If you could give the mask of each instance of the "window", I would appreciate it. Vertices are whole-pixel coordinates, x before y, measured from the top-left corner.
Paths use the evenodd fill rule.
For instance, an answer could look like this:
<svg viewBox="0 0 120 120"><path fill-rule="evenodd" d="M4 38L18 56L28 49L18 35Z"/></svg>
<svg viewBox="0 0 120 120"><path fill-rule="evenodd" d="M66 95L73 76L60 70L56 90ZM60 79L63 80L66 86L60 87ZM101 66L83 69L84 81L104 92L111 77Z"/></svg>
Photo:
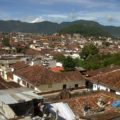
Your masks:
<svg viewBox="0 0 120 120"><path fill-rule="evenodd" d="M110 92L115 93L117 91L110 89Z"/></svg>
<svg viewBox="0 0 120 120"><path fill-rule="evenodd" d="M75 84L75 88L78 88L78 84Z"/></svg>
<svg viewBox="0 0 120 120"><path fill-rule="evenodd" d="M26 83L27 87L30 88L30 87L29 83Z"/></svg>
<svg viewBox="0 0 120 120"><path fill-rule="evenodd" d="M67 87L65 83L63 86L63 89L66 89Z"/></svg>
<svg viewBox="0 0 120 120"><path fill-rule="evenodd" d="M20 83L20 79L19 78L17 79L18 83Z"/></svg>

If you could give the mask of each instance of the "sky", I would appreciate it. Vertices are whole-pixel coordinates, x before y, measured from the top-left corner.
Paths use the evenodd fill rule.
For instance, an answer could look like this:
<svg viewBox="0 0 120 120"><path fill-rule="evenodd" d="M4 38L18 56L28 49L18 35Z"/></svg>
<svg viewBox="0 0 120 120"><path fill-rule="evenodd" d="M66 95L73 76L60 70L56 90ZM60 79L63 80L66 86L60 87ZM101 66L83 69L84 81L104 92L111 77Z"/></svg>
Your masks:
<svg viewBox="0 0 120 120"><path fill-rule="evenodd" d="M68 21L81 20L91 20L96 21L104 25L107 25L120 26L120 0L0 0L0 20L18 20L26 22L34 23L35 22L50 21L60 23L64 21Z"/></svg>

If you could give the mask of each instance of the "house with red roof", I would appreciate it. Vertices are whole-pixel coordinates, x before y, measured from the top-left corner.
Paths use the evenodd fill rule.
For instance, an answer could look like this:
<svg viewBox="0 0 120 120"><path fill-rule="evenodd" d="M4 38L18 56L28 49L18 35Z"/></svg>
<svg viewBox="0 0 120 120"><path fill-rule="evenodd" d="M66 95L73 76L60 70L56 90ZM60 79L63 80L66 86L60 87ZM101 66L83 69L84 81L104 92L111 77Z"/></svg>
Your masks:
<svg viewBox="0 0 120 120"><path fill-rule="evenodd" d="M100 73L96 73L96 74L95 76L93 72L93 75L92 75L92 72L91 74L92 76L88 77L86 77L88 87L89 89L89 86L92 82L91 89L95 90L94 91L98 90L102 90L110 92L113 92L119 95L120 95L120 68L116 68L118 69L114 69L110 71L110 70L102 72L102 70Z"/></svg>
<svg viewBox="0 0 120 120"><path fill-rule="evenodd" d="M36 90L43 92L58 91L64 89L68 89L70 88L77 89L82 87L85 86L85 81L83 77L79 71L63 72L62 73L54 72L46 68L36 65L32 66L30 66L22 68L13 72L13 80L17 83L18 83L22 86L26 87L33 88Z"/></svg>

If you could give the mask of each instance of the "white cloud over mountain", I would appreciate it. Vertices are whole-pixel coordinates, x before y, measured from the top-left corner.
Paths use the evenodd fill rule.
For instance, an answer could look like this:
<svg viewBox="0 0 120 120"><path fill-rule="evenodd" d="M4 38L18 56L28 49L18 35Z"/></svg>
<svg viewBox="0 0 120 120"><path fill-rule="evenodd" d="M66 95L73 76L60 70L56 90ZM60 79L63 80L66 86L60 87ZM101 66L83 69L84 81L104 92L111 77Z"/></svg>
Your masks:
<svg viewBox="0 0 120 120"><path fill-rule="evenodd" d="M46 20L41 17L38 17L36 18L35 19L31 21L31 23L42 22Z"/></svg>

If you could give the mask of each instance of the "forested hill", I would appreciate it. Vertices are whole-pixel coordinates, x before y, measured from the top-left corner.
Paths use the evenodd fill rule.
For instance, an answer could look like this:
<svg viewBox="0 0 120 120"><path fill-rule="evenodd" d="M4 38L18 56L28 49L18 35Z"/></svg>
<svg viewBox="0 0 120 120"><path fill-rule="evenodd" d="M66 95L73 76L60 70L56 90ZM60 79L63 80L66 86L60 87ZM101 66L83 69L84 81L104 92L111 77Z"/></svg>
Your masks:
<svg viewBox="0 0 120 120"><path fill-rule="evenodd" d="M79 20L71 22L64 22L60 24L47 21L35 23L29 23L18 21L12 20L6 21L2 21L1 19L0 24L0 32L17 32L34 33L43 33L50 34L58 32L63 33L80 33L84 35L91 36L89 35L98 36L98 35L105 36L111 35L114 36L120 36L120 27L110 26L104 26L98 23L93 21Z"/></svg>
<svg viewBox="0 0 120 120"><path fill-rule="evenodd" d="M75 33L79 33L85 36L97 36L95 37L100 36L112 36L112 34L103 28L106 26L103 26L96 22L90 21L77 21L73 24L68 26L61 29L60 32L62 34L69 33L70 34Z"/></svg>

